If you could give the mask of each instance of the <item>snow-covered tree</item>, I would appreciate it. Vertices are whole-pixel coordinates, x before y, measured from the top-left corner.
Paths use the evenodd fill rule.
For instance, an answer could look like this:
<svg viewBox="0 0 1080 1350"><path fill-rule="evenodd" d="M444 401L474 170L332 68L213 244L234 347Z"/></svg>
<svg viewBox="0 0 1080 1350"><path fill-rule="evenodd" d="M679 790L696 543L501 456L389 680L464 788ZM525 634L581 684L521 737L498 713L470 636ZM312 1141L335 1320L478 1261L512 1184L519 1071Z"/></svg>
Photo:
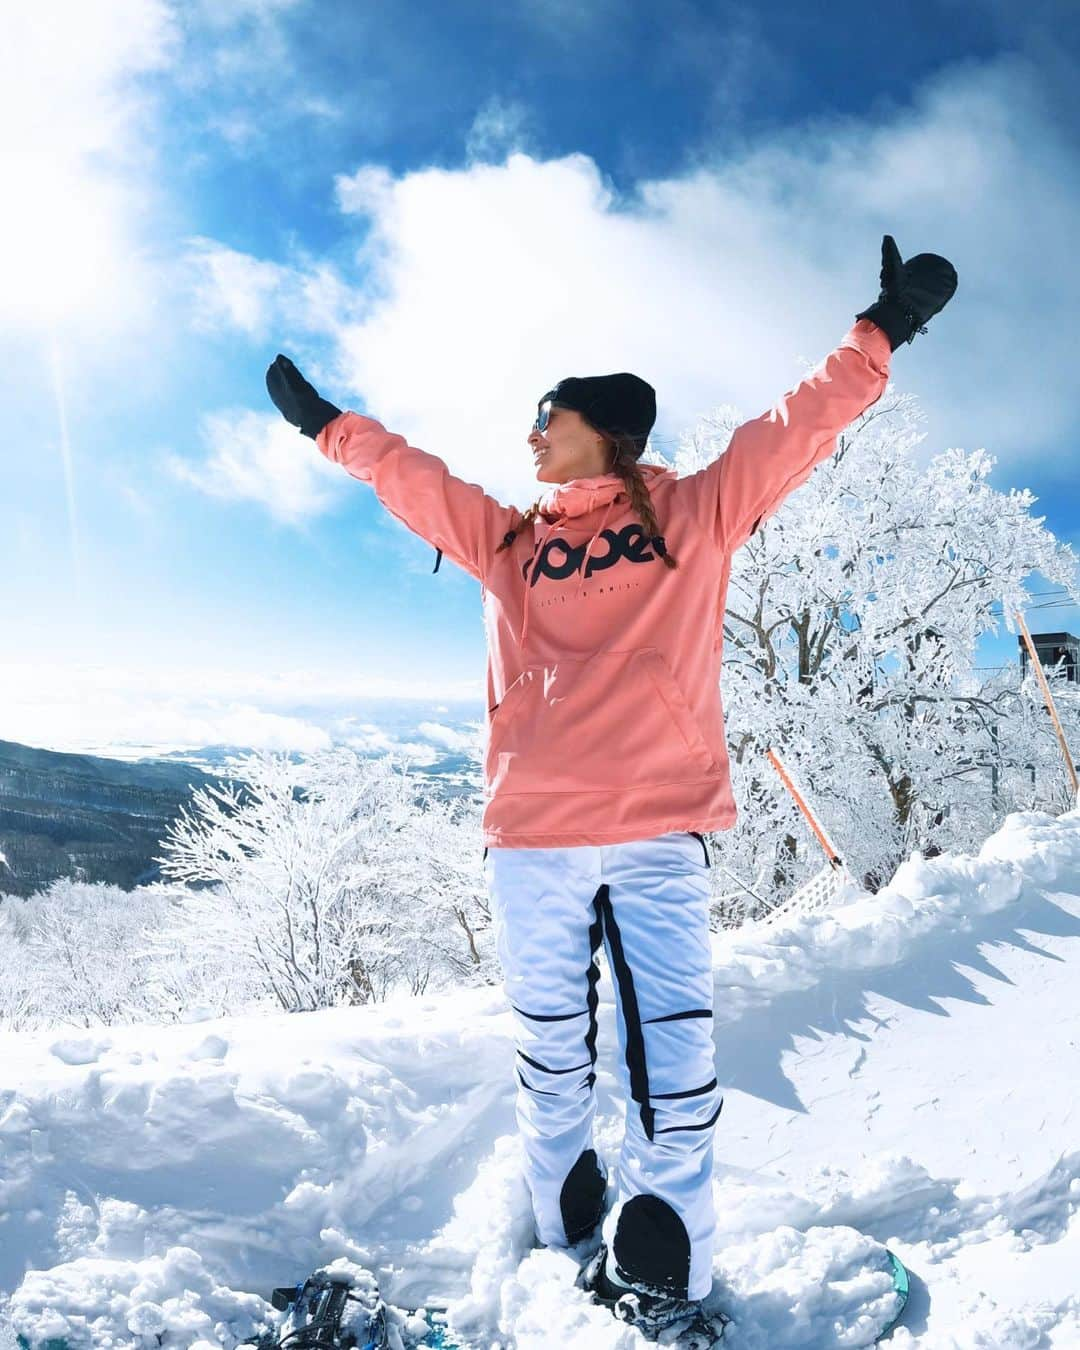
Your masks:
<svg viewBox="0 0 1080 1350"><path fill-rule="evenodd" d="M229 952L256 971L280 1008L301 1010L383 999L392 989L424 990L429 984L493 982L497 977L482 872L475 803L465 801L452 806L421 797L416 783L392 756L370 762L345 749L334 749L295 764L284 756L252 755L239 762L240 783L197 790L163 842L162 872L170 881L204 883L180 896L173 915L177 931L196 933L211 951Z"/></svg>
<svg viewBox="0 0 1080 1350"><path fill-rule="evenodd" d="M0 905L0 1028L18 1030L66 1024L86 1027L136 1021L176 1021L202 1009L217 1016L267 1007L297 1010L379 1000L396 990L417 993L456 984L495 983L499 977L482 869L478 805L466 799L450 803L429 798L393 758L369 761L349 750L336 750L296 763L286 756L254 755L235 761L235 782L196 791L162 843L164 881L130 891L64 877L30 898L7 896Z"/></svg>
<svg viewBox="0 0 1080 1350"><path fill-rule="evenodd" d="M43 891L26 898L6 896L0 910L0 948L5 954L0 966L0 1024L13 1029L66 1024L88 1027L138 1019L156 1011L146 986L153 959L147 947L148 935L162 924L165 907L160 898L143 891L127 892L117 886L58 877Z"/></svg>
<svg viewBox="0 0 1080 1350"><path fill-rule="evenodd" d="M752 910L774 903L823 863L823 856L762 753L771 745L779 749L802 782L850 868L872 888L884 882L911 850L974 848L1005 812L1034 805L1061 810L1066 804L1060 754L1033 680L1022 686L1017 668L985 677L974 668L979 636L1013 628L1013 613L1029 601L1023 581L1035 571L1079 598L1076 557L1030 511L1036 499L1028 490L997 491L987 482L995 460L983 450L947 449L921 468L914 456L923 419L912 396L896 395L891 383L882 398L838 438L838 448L735 556L724 617L725 661L721 680L740 821L723 839L718 861L738 879L737 900ZM693 473L723 452L743 416L729 406L703 421L678 447L676 469ZM1061 704L1076 744L1080 711L1067 692Z"/></svg>

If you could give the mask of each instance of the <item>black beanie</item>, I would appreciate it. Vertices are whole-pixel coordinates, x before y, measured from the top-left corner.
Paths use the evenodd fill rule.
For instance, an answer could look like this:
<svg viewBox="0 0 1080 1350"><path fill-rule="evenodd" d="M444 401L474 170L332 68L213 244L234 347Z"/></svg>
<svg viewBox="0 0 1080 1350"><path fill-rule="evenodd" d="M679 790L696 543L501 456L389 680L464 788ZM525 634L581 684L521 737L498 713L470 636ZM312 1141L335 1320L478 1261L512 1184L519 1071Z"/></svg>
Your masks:
<svg viewBox="0 0 1080 1350"><path fill-rule="evenodd" d="M578 411L595 429L614 435L624 434L632 438L637 448L637 458L643 453L649 433L656 419L656 401L653 387L633 374L623 372L601 376L565 378L540 399L538 407L550 398L553 404Z"/></svg>

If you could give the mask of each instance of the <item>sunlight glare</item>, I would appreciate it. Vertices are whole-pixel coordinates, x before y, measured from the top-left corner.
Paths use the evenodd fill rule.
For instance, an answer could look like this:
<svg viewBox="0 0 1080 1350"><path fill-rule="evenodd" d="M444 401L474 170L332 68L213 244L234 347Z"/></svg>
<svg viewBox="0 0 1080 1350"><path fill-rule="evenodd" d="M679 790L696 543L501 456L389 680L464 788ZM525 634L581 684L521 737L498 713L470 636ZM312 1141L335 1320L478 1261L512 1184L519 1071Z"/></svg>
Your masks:
<svg viewBox="0 0 1080 1350"><path fill-rule="evenodd" d="M120 273L120 217L106 185L60 161L40 154L3 156L8 191L6 208L0 215L0 252L7 264L1 306L8 317L24 322L40 321L47 325L108 304L108 296Z"/></svg>

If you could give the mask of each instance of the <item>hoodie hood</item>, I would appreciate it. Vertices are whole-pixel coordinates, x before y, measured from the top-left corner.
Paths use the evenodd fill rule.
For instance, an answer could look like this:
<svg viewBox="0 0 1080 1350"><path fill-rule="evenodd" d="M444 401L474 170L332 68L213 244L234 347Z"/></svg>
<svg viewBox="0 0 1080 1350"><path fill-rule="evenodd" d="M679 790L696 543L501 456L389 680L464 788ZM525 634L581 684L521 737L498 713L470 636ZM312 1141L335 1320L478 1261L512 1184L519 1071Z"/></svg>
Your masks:
<svg viewBox="0 0 1080 1350"><path fill-rule="evenodd" d="M576 479L563 483L548 485L539 500L539 512L546 521L582 516L613 502L617 495L625 492L625 484L617 474L606 474L600 476ZM675 471L669 467L648 463L638 463L637 467L650 492L662 478L676 478Z"/></svg>
<svg viewBox="0 0 1080 1350"><path fill-rule="evenodd" d="M604 507L603 514L586 547L576 590L580 594L585 577L589 558L606 524L615 501L626 494L625 482L615 473L593 477L571 480L565 483L549 485L538 501L539 520L534 523L534 559L559 521L586 515ZM649 463L638 463L638 468L650 493L662 479L678 477L673 469ZM528 633L530 585L526 585L523 596L520 642L523 648Z"/></svg>

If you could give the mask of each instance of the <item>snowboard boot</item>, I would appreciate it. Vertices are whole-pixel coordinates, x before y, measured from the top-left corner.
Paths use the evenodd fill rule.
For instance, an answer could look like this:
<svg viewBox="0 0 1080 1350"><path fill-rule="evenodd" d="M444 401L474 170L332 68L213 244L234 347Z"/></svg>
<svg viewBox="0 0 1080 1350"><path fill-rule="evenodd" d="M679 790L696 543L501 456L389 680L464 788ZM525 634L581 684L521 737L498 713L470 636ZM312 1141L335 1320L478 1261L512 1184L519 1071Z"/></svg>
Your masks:
<svg viewBox="0 0 1080 1350"><path fill-rule="evenodd" d="M683 1299L653 1287L628 1283L619 1277L617 1263L612 1262L606 1244L602 1242L597 1252L578 1277L577 1286L592 1294L594 1301L608 1307L615 1318L635 1327L648 1341L656 1341L662 1332L670 1328L675 1329L682 1345L705 1348L716 1345L723 1335L724 1319L706 1316L700 1300Z"/></svg>

